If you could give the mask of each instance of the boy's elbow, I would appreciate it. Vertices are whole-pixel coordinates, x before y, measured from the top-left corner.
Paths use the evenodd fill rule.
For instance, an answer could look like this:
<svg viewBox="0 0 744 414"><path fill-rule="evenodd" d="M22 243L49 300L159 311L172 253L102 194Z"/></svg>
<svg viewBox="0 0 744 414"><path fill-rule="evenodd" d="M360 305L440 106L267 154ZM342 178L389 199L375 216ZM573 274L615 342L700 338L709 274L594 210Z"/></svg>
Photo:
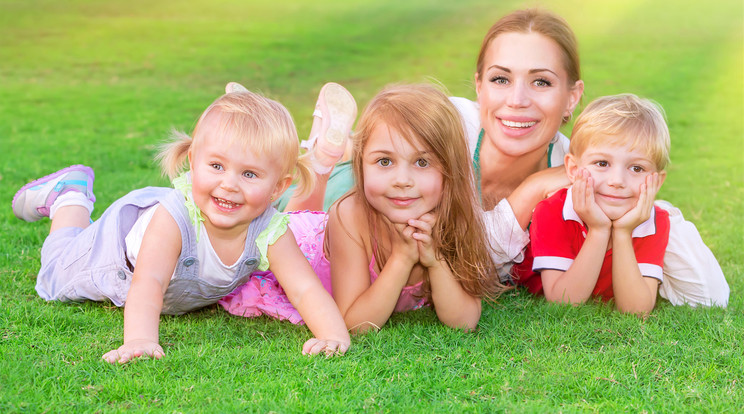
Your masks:
<svg viewBox="0 0 744 414"><path fill-rule="evenodd" d="M648 317L655 306L655 303L650 303L630 305L624 305L620 303L616 303L616 309L622 313L628 314L632 314L642 318Z"/></svg>
<svg viewBox="0 0 744 414"><path fill-rule="evenodd" d="M567 304L575 306L583 304L587 299L577 300L568 296L564 291L559 294L552 291L544 290L544 294L546 301L553 303L560 304Z"/></svg>

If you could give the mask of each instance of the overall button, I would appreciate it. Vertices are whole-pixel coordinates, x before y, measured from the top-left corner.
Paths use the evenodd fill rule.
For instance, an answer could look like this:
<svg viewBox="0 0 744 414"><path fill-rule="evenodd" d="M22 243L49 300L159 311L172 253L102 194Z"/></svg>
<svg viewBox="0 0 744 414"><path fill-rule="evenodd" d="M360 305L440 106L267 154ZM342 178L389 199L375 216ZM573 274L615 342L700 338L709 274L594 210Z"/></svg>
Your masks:
<svg viewBox="0 0 744 414"><path fill-rule="evenodd" d="M117 273L118 278L122 280L125 280L126 278L126 273L122 270L118 270Z"/></svg>
<svg viewBox="0 0 744 414"><path fill-rule="evenodd" d="M183 261L183 265L188 267L192 266L195 262L196 261L194 258L190 257L191 258L188 258Z"/></svg>
<svg viewBox="0 0 744 414"><path fill-rule="evenodd" d="M258 260L254 258L249 258L251 259L248 259L243 263L247 266L255 266L258 262Z"/></svg>

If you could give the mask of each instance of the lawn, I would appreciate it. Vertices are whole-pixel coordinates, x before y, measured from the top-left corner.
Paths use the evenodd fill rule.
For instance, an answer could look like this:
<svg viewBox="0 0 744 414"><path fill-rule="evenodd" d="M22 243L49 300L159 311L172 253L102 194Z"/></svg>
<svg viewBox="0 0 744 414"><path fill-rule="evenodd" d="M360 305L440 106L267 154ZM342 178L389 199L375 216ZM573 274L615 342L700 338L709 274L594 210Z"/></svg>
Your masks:
<svg viewBox="0 0 744 414"><path fill-rule="evenodd" d="M744 404L744 299L744 210L744 63L744 5L738 0L708 2L619 0L596 2L569 0L519 2L474 0L432 2L427 0L303 1L148 1L72 0L64 2L0 0L0 195L5 204L0 217L0 412L119 412L131 409L158 412L300 412L315 411L434 412L740 412ZM480 42L489 26L508 10L539 4L561 14L571 23L579 40L586 91L583 104L600 95L630 92L654 99L665 107L672 136L672 164L660 196L678 206L696 225L721 264L732 290L728 309L692 309L661 302L647 320L621 314L598 302L579 307L551 305L522 291L512 291L485 309L477 332L463 333L441 326L430 309L395 315L381 331L352 338L352 349L342 358L300 356L300 345L310 336L307 328L267 318L239 319L214 306L180 317L162 317L160 334L167 356L159 361L143 360L123 366L108 365L99 356L121 343L123 311L105 303L68 304L45 302L34 291L40 249L48 230L48 222L24 223L14 217L10 207L14 192L29 180L74 163L90 164L96 171L97 217L108 204L136 187L167 184L152 160L156 145L174 128L190 131L202 110L233 80L285 104L294 116L301 138L308 134L317 93L327 80L342 83L356 96L360 109L386 83L432 81L444 84L452 95L474 98L472 75Z"/></svg>

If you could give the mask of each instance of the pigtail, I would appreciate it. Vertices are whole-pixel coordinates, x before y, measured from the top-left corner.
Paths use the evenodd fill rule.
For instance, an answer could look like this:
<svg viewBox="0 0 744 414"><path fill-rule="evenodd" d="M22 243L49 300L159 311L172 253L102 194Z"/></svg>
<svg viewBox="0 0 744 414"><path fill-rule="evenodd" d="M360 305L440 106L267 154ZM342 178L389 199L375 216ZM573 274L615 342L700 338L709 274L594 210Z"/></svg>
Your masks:
<svg viewBox="0 0 744 414"><path fill-rule="evenodd" d="M188 152L191 147L193 141L192 137L187 134L177 130L173 129L170 134L170 139L159 146L159 151L155 158L161 167L162 174L172 179L178 176L184 170L187 163Z"/></svg>
<svg viewBox="0 0 744 414"><path fill-rule="evenodd" d="M294 175L296 182L297 188L292 196L302 199L307 197L312 191L316 183L316 175L312 166L311 157L311 153L307 153L302 155L298 158Z"/></svg>

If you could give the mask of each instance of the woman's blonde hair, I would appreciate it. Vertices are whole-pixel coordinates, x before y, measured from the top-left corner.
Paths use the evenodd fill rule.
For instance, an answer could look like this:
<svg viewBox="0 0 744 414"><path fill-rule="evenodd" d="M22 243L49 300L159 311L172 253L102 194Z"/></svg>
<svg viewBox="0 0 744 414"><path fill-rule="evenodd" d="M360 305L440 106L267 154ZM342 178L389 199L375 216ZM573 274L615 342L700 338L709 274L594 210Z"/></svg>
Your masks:
<svg viewBox="0 0 744 414"><path fill-rule="evenodd" d="M303 196L311 191L315 177L308 156L299 157L299 142L294 122L288 110L280 103L253 92L245 90L227 93L214 101L201 115L193 131L192 136L176 130L172 131L170 141L162 145L156 158L160 163L164 175L173 178L182 172L187 166L186 160L189 149L198 144L205 134L200 133L208 116L220 116L219 130L211 133L226 138L229 142L242 144L244 151L252 151L272 159L281 170L280 178L290 174L298 179L298 195Z"/></svg>
<svg viewBox="0 0 744 414"><path fill-rule="evenodd" d="M437 219L432 231L435 249L448 264L453 274L465 291L474 296L494 299L506 288L498 282L495 267L490 257L490 252L474 184L473 171L459 113L444 93L431 84L388 86L373 98L362 113L353 138L352 167L355 179L355 187L345 197L358 194L369 219L372 243L376 246L380 236L376 223L380 223L380 213L375 210L364 197L363 152L366 144L376 127L383 124L388 128L395 130L411 144L422 147L434 156L434 166L440 170L443 176L443 188L440 202L436 209ZM386 260L376 248L375 258L382 267ZM430 293L427 280L427 295Z"/></svg>
<svg viewBox="0 0 744 414"><path fill-rule="evenodd" d="M584 109L574 124L569 147L569 152L576 156L581 156L586 149L601 144L606 144L622 146L630 144L630 151L639 148L646 153L649 158L655 165L658 171L664 171L670 159L670 135L662 107L653 101L639 97L633 94L620 94L601 97L594 100Z"/></svg>

